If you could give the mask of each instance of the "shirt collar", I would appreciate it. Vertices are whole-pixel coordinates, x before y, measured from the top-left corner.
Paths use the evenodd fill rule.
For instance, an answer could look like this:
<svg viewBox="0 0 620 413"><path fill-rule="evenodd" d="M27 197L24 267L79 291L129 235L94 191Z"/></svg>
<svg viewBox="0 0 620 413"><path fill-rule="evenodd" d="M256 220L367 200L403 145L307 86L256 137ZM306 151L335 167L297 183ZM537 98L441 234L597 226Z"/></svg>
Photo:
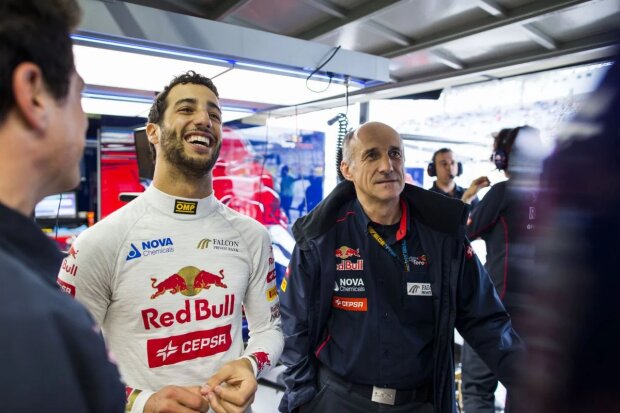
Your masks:
<svg viewBox="0 0 620 413"><path fill-rule="evenodd" d="M193 220L203 218L211 214L215 209L219 203L213 192L207 197L200 199L196 199L181 197L170 195L150 185L141 196L151 205L160 212L175 219L182 220Z"/></svg>
<svg viewBox="0 0 620 413"><path fill-rule="evenodd" d="M386 242L391 243L395 242L400 241L406 237L410 230L410 218L409 207L407 203L401 196L400 201L400 205L402 213L401 218L399 222L399 227L397 231L395 240L386 240ZM364 211L358 199L356 199L354 205L354 210L357 221L362 227L367 229L372 222L368 217Z"/></svg>

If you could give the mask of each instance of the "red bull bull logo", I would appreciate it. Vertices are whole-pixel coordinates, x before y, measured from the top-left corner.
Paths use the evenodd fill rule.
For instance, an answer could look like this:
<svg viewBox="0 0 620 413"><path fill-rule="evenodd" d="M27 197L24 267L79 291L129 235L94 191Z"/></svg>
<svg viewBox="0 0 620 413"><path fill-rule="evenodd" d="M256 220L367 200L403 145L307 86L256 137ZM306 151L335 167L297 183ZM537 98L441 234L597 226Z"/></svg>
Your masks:
<svg viewBox="0 0 620 413"><path fill-rule="evenodd" d="M335 257L343 259L347 259L351 257L355 257L360 258L359 249L354 249L344 245L335 250Z"/></svg>
<svg viewBox="0 0 620 413"><path fill-rule="evenodd" d="M260 372L267 366L271 366L269 355L265 352L256 352L252 353L257 364L257 368L258 372Z"/></svg>
<svg viewBox="0 0 620 413"><path fill-rule="evenodd" d="M80 251L78 250L76 250L73 245L72 245L68 251L68 256L70 256L74 259L78 258L77 257L77 253Z"/></svg>
<svg viewBox="0 0 620 413"><path fill-rule="evenodd" d="M219 270L219 276L204 270L201 270L193 266L188 266L180 269L178 273L173 274L157 283L157 278L151 277L152 287L157 291L151 295L151 299L154 299L169 291L172 294L180 293L186 296L193 296L197 294L203 289L209 289L212 285L221 288L227 288L227 285L223 282L224 276L223 268Z"/></svg>

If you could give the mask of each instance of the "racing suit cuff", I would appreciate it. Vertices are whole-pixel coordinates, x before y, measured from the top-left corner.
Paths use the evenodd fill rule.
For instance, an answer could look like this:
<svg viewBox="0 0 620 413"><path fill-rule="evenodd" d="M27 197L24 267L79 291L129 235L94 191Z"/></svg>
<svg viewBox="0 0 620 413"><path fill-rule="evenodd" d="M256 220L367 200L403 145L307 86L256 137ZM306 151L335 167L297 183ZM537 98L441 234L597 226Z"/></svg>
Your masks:
<svg viewBox="0 0 620 413"><path fill-rule="evenodd" d="M251 364L255 378L258 374L258 369L257 362L255 358L252 354L248 354L250 355L245 355L240 358L242 359L244 358L249 360Z"/></svg>
<svg viewBox="0 0 620 413"><path fill-rule="evenodd" d="M145 405L148 400L155 392L151 391L143 391L134 389L127 398L127 404L126 402L125 412L132 413L143 413Z"/></svg>

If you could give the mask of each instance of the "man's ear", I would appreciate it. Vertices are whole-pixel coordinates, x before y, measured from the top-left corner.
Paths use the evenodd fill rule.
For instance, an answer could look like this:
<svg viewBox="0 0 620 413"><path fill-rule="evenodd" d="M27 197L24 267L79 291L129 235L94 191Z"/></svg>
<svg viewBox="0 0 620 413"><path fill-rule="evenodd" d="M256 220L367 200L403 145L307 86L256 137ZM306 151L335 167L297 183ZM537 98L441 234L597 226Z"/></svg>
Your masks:
<svg viewBox="0 0 620 413"><path fill-rule="evenodd" d="M44 83L42 72L40 67L30 62L25 62L18 65L13 72L12 83L16 108L21 116L30 128L40 131L44 131L47 127L50 115L50 105L54 100L48 91Z"/></svg>
<svg viewBox="0 0 620 413"><path fill-rule="evenodd" d="M349 169L349 165L343 160L342 159L340 166L340 170L344 178L349 181L352 181L352 175Z"/></svg>
<svg viewBox="0 0 620 413"><path fill-rule="evenodd" d="M160 126L154 123L148 123L146 126L146 131L148 139L151 144L155 145L159 142Z"/></svg>

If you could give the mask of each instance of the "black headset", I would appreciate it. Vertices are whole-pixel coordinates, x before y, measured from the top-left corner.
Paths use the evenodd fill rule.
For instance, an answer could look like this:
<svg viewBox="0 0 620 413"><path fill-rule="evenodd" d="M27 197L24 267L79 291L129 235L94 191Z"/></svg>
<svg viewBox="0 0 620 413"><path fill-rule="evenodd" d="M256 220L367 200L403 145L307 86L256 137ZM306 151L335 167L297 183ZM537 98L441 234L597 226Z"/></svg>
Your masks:
<svg viewBox="0 0 620 413"><path fill-rule="evenodd" d="M435 162L436 155L440 153L452 152L453 151L448 148L442 148L438 150L433 154L432 161L428 164L427 169L427 173L430 177L434 177L437 176ZM461 162L457 162L457 175L455 176L460 176L463 172L463 166Z"/></svg>
<svg viewBox="0 0 620 413"><path fill-rule="evenodd" d="M509 161L509 153L519 132L522 127L519 127L511 129L502 129L495 138L496 143L495 148L491 156L491 162L492 160L498 170L507 170Z"/></svg>

